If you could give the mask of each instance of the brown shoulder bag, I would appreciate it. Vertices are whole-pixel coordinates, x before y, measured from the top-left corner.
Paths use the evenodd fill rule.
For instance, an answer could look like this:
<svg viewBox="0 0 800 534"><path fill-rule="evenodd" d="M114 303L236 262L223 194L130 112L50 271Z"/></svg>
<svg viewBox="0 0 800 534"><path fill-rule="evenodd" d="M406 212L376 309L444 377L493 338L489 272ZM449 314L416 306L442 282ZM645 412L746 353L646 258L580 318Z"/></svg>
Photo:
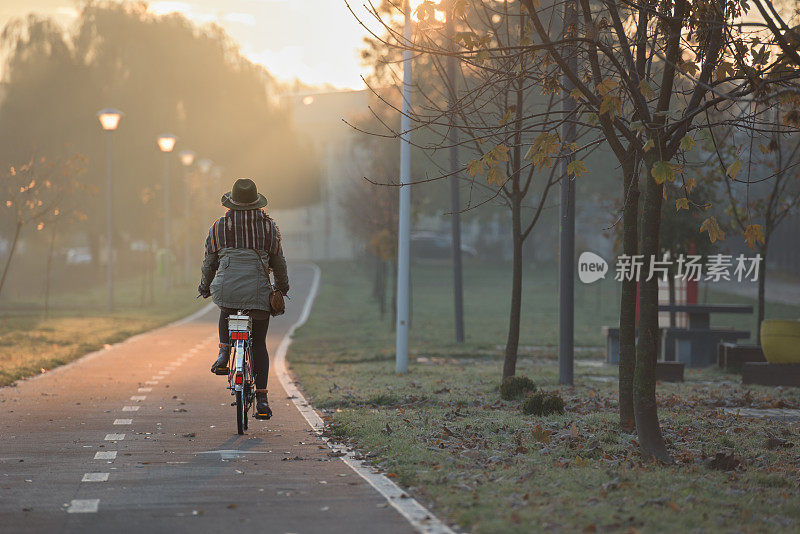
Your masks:
<svg viewBox="0 0 800 534"><path fill-rule="evenodd" d="M269 295L270 315L274 317L285 313L285 303L284 296L275 286L271 281L270 272L262 260L258 250L252 249L256 254L266 275L268 286L272 287Z"/></svg>

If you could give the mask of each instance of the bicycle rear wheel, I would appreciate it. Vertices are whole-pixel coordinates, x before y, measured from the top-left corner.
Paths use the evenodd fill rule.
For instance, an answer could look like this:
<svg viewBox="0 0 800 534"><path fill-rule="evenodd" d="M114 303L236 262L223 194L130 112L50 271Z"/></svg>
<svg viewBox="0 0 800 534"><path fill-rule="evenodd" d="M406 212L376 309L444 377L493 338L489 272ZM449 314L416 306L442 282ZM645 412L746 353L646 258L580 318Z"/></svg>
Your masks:
<svg viewBox="0 0 800 534"><path fill-rule="evenodd" d="M237 421L237 430L239 435L243 435L245 430L247 425L246 420L246 411L245 400L242 391L236 391L235 395L236 399Z"/></svg>

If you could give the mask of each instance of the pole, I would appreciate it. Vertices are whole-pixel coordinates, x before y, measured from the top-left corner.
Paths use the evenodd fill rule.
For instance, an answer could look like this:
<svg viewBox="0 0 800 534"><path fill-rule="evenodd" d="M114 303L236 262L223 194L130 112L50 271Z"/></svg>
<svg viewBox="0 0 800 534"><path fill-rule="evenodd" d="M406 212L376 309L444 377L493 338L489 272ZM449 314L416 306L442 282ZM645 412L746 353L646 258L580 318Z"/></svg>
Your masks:
<svg viewBox="0 0 800 534"><path fill-rule="evenodd" d="M560 250L559 273L559 384L572 386L574 377L574 298L575 232L575 180L568 172L568 166L572 158L570 149L565 149L562 161L562 175L560 187ZM562 76L562 108L564 120L562 131L563 144L568 145L575 141L576 134L573 114L576 108L576 103L570 95L573 87L567 76ZM564 7L564 34L577 25L577 13L574 2L565 2ZM569 69L577 72L577 63L572 46L565 46L566 59Z"/></svg>
<svg viewBox="0 0 800 534"><path fill-rule="evenodd" d="M164 253L165 285L165 291L169 291L171 286L170 271L171 256L170 215L170 183L169 174L170 168L169 152L164 152L164 225Z"/></svg>
<svg viewBox="0 0 800 534"><path fill-rule="evenodd" d="M448 106L450 113L451 126L448 133L450 168L450 183L452 250L453 264L455 343L464 343L463 294L463 282L461 244L460 211L458 180L458 132L455 126L455 111L457 94L456 59L454 55L447 56L446 72L450 89ZM454 19L453 0L451 0L449 9L446 15L446 34L452 51L455 51L454 40Z"/></svg>
<svg viewBox="0 0 800 534"><path fill-rule="evenodd" d="M113 248L113 183L112 170L113 148L112 131L108 129L107 134L107 233L107 311L112 313L114 305L113 282L113 267L114 263Z"/></svg>
<svg viewBox="0 0 800 534"><path fill-rule="evenodd" d="M396 373L405 374L408 370L409 297L410 263L410 184L410 130L411 126L410 110L412 74L411 51L406 49L403 53L403 76L402 99L400 176L398 235L397 312L396 339ZM410 44L412 35L409 1L405 0L404 5L405 16L404 27L404 35L406 44Z"/></svg>
<svg viewBox="0 0 800 534"><path fill-rule="evenodd" d="M185 279L187 284L189 284L191 275L190 255L191 251L190 234L191 229L190 218L191 205L190 198L190 173L187 167L185 171L185 204L184 208L185 212L185 227L184 250L184 257Z"/></svg>

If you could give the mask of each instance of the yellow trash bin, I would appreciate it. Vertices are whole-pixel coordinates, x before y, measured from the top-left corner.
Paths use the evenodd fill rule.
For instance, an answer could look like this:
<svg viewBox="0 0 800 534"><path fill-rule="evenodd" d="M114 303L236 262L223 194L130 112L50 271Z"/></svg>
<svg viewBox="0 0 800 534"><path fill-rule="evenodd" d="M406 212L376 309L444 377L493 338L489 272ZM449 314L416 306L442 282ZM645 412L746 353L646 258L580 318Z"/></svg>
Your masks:
<svg viewBox="0 0 800 534"><path fill-rule="evenodd" d="M763 352L766 359L769 363L779 364L800 363L800 320L795 321L791 320L763 320L761 327L761 343Z"/></svg>

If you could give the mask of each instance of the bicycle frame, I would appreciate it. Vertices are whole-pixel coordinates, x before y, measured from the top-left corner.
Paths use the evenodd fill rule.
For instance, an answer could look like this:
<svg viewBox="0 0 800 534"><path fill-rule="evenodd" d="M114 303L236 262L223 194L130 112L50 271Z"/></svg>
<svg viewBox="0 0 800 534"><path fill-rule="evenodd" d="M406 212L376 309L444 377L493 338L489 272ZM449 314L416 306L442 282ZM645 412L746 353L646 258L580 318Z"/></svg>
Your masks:
<svg viewBox="0 0 800 534"><path fill-rule="evenodd" d="M238 311L236 315L229 316L228 321L229 338L232 348L234 365L231 365L228 378L229 382L228 388L236 398L237 414L237 420L240 434L247 429L247 413L250 407L254 407L255 392L251 356L251 347L252 319L242 311Z"/></svg>

